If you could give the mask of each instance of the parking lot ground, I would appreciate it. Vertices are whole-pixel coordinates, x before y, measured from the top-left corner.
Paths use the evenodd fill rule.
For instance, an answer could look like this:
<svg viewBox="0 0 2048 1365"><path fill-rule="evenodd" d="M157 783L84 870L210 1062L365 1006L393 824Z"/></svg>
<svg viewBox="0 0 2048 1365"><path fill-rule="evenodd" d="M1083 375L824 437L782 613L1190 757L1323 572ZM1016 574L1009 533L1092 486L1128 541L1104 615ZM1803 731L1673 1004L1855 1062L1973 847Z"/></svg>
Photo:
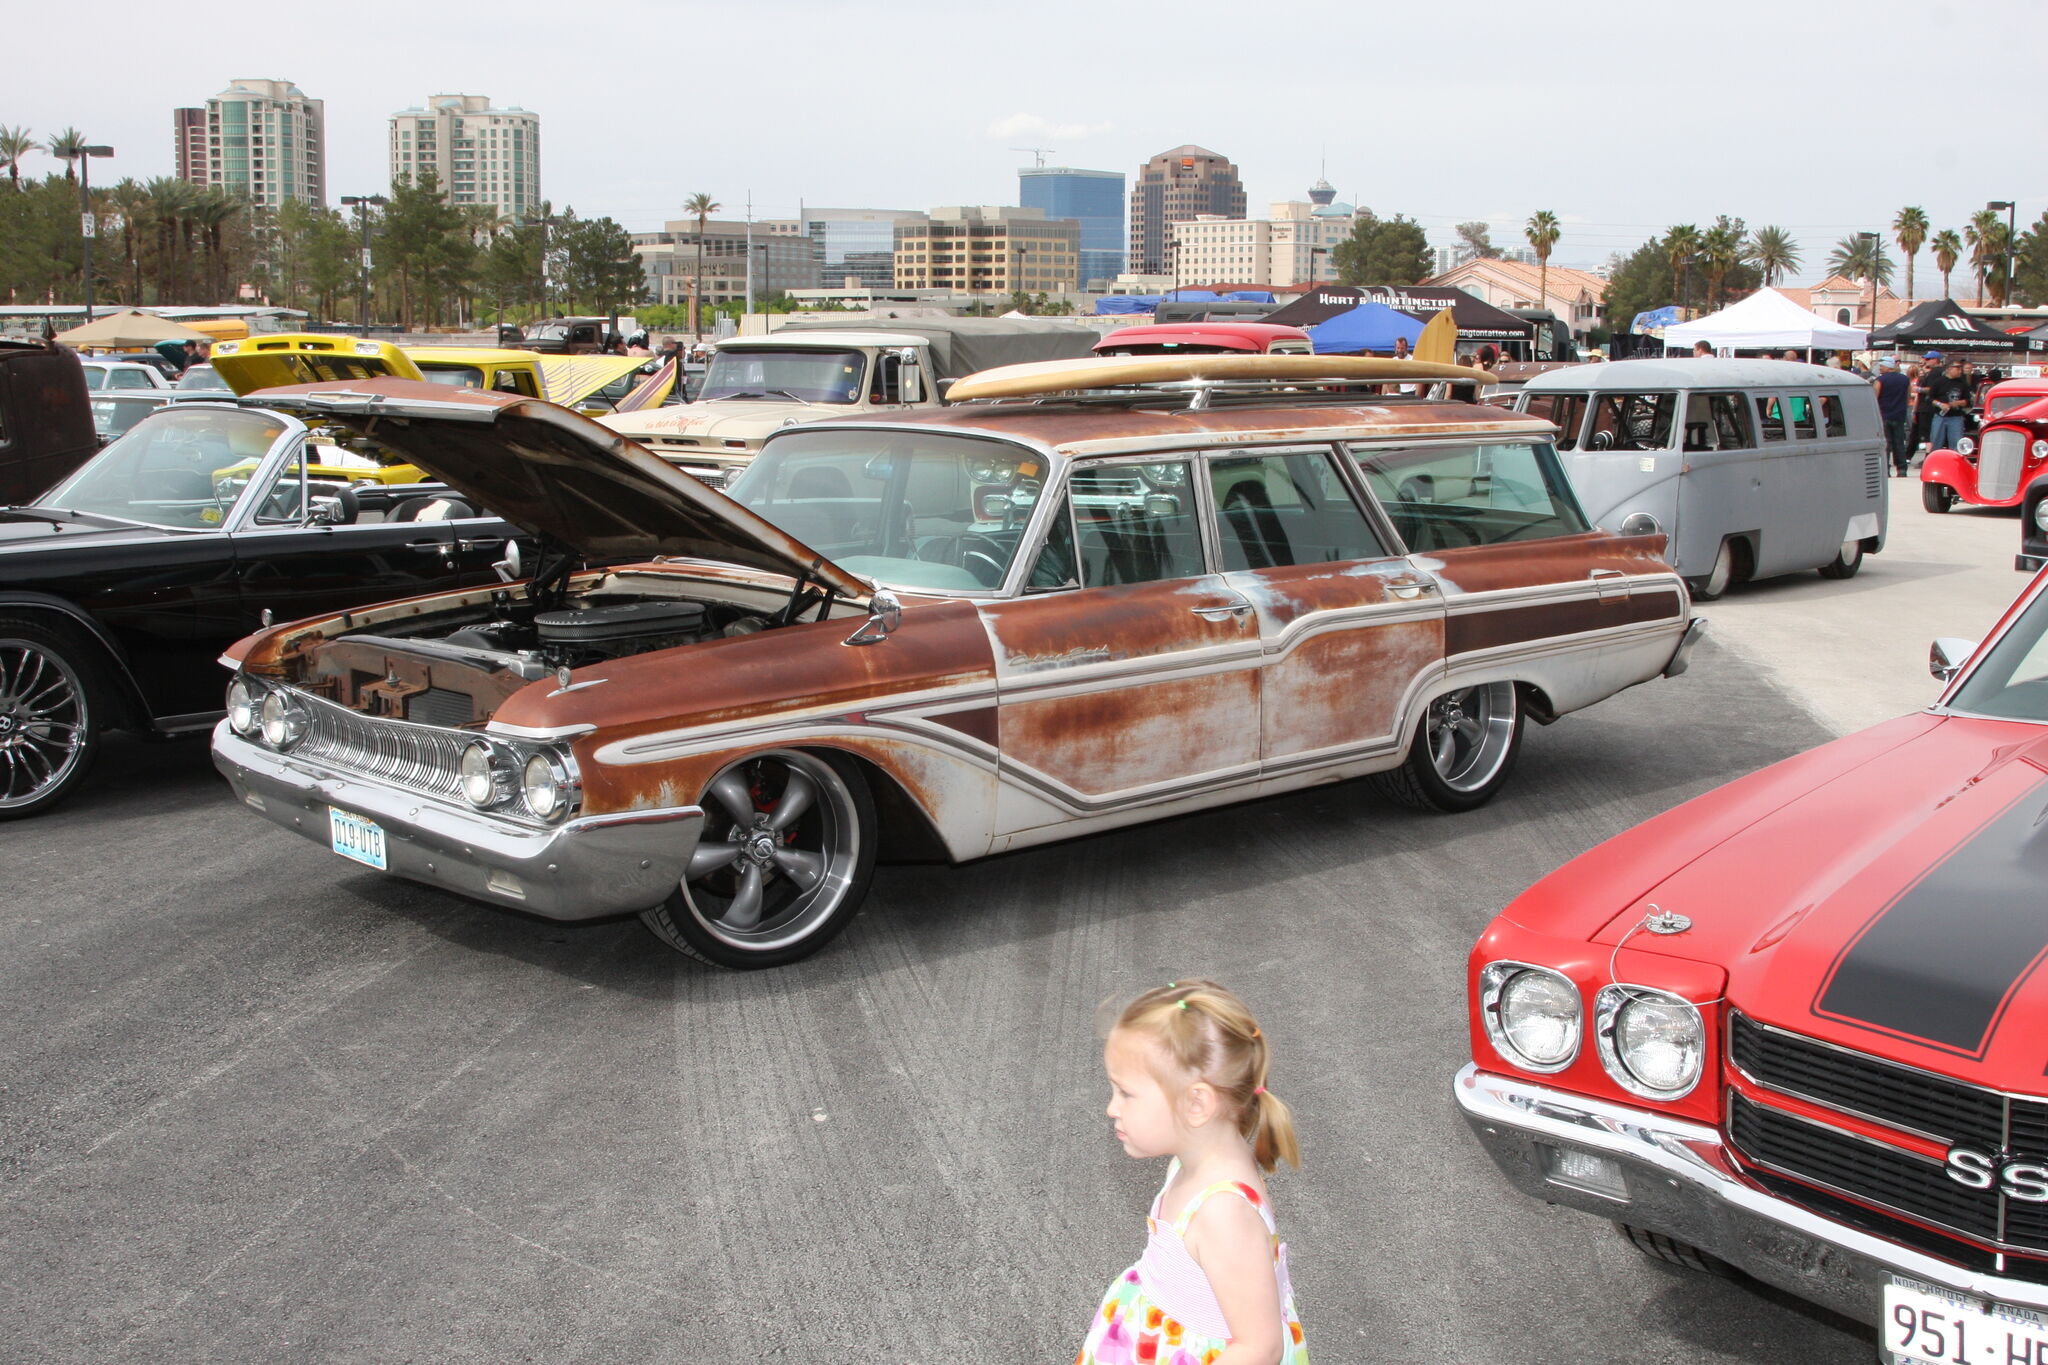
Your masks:
<svg viewBox="0 0 2048 1365"><path fill-rule="evenodd" d="M1825 728L1742 653L1710 640L1685 678L1646 685L1531 735L1505 797L1468 817L1421 817L1349 783L961 867L884 867L866 912L818 958L769 974L720 973L666 951L634 923L549 926L360 870L237 810L197 744L120 743L74 805L4 830L8 890L0 900L0 1339L24 1361L748 1361L783 1358L966 1362L1069 1359L1102 1286L1141 1249L1143 1211L1162 1172L1124 1157L1110 1138L1093 1021L1100 1003L1164 980L1210 973L1253 1000L1277 1049L1273 1088L1298 1108L1308 1165L1273 1186L1306 1321L1321 1361L1867 1362L1872 1334L1756 1286L1668 1271L1633 1253L1605 1223L1531 1202L1506 1188L1453 1114L1448 1079L1466 1056L1462 969L1469 944L1501 903L1581 849L1692 794L1825 738Z"/></svg>

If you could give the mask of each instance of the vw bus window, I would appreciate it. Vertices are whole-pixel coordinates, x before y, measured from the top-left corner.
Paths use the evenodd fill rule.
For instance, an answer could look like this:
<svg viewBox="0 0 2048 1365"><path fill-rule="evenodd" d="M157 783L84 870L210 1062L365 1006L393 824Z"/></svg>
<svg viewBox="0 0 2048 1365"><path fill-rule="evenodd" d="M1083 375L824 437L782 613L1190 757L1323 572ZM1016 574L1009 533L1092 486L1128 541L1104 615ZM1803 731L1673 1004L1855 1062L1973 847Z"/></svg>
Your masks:
<svg viewBox="0 0 2048 1365"><path fill-rule="evenodd" d="M1799 439L1813 439L1816 433L1813 402L1809 396L1802 394L1790 395L1788 401L1794 428Z"/></svg>
<svg viewBox="0 0 2048 1365"><path fill-rule="evenodd" d="M1576 534L1590 529L1549 445L1502 443L1392 449L1352 448L1367 481L1411 551L1439 551Z"/></svg>
<svg viewBox="0 0 2048 1365"><path fill-rule="evenodd" d="M1557 392L1529 393L1525 411L1531 415L1550 421L1560 429L1556 447L1561 450L1572 450L1576 448L1588 401L1588 395L1581 393Z"/></svg>
<svg viewBox="0 0 2048 1365"><path fill-rule="evenodd" d="M1738 393L1696 393L1688 395L1683 449L1688 452L1698 452L1749 448L1755 444L1744 396Z"/></svg>
<svg viewBox="0 0 2048 1365"><path fill-rule="evenodd" d="M1825 435L1829 437L1842 437L1848 434L1845 413L1840 397L1834 394L1822 394L1818 400L1822 423Z"/></svg>
<svg viewBox="0 0 2048 1365"><path fill-rule="evenodd" d="M1670 447L1678 396L1672 393L1628 394L1615 393L1599 395L1586 445L1588 450L1662 450Z"/></svg>
<svg viewBox="0 0 2048 1365"><path fill-rule="evenodd" d="M1756 400L1759 422L1763 439L1766 443L1784 441L1787 437L1783 404L1779 398L1770 396L1758 396Z"/></svg>

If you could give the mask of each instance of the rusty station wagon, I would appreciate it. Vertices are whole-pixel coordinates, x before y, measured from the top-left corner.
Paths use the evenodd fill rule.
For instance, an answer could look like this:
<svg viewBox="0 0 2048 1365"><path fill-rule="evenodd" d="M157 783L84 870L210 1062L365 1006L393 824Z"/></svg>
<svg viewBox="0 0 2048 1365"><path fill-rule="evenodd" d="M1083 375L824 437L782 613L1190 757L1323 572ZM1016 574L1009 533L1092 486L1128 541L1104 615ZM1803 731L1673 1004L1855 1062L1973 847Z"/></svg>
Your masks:
<svg viewBox="0 0 2048 1365"><path fill-rule="evenodd" d="M553 920L636 914L670 946L728 967L772 966L814 952L853 916L880 853L964 860L1341 778L1372 775L1397 799L1457 811L1489 800L1512 770L1526 717L1544 722L1682 666L1698 627L1657 534L1622 536L1591 528L1559 468L1546 423L1489 406L1377 394L1362 381L1471 375L1448 366L1305 356L1177 359L1182 381L1091 391L1088 360L1053 362L1039 400L959 403L937 412L808 424L777 435L727 493L713 491L587 418L535 400L386 380L268 390L253 401L356 427L543 539L536 565L502 565L507 582L274 626L230 650L229 717L215 730L215 760L249 808L359 863ZM1211 360L1284 364L1262 383L1204 379Z"/></svg>

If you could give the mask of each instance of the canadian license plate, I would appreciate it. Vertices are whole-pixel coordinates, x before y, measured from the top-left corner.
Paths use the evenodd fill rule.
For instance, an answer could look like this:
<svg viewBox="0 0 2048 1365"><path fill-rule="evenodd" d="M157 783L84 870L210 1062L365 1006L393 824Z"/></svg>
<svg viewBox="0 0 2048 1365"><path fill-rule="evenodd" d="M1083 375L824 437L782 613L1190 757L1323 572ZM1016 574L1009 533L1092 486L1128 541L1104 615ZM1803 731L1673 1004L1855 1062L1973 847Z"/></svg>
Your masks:
<svg viewBox="0 0 2048 1365"><path fill-rule="evenodd" d="M1915 1282L1895 1279L1885 1287L1882 1340L1892 1362L1903 1365L2048 1365L2048 1317L2032 1311L1993 1303Z"/></svg>
<svg viewBox="0 0 2048 1365"><path fill-rule="evenodd" d="M385 833L379 825L365 818L337 808L330 807L330 830L332 850L337 854L380 870L388 870Z"/></svg>

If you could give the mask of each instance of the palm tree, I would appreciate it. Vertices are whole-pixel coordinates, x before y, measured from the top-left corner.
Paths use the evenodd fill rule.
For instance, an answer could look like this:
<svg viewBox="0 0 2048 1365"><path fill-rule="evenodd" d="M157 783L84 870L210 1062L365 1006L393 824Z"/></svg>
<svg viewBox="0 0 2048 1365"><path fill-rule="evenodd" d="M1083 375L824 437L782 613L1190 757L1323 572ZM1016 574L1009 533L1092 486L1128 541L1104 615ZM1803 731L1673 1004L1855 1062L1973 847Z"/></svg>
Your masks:
<svg viewBox="0 0 2048 1365"><path fill-rule="evenodd" d="M179 249L184 234L181 230L200 192L198 187L186 181L172 177L157 177L148 182L146 188L156 229L157 245L156 259L158 302L173 302L184 292Z"/></svg>
<svg viewBox="0 0 2048 1365"><path fill-rule="evenodd" d="M207 262L203 285L211 303L219 304L228 290L225 276L223 239L225 226L248 207L246 201L217 187L209 187L198 196L190 214L190 221L198 230Z"/></svg>
<svg viewBox="0 0 2048 1365"><path fill-rule="evenodd" d="M1693 224L1675 226L1669 229L1664 241L1664 251L1675 275L1677 303L1683 310L1686 294L1686 280L1689 264L1699 250L1702 239L1699 229Z"/></svg>
<svg viewBox="0 0 2048 1365"><path fill-rule="evenodd" d="M1970 248L1970 261L1976 277L1976 301L1980 308L1985 302L1987 268L2002 252L2003 224L1999 221L1996 211L1983 208L1971 216L1964 230L1964 238Z"/></svg>
<svg viewBox="0 0 2048 1365"><path fill-rule="evenodd" d="M1800 269L1801 255L1795 239L1783 227L1767 226L1758 229L1745 247L1744 258L1760 270L1765 287L1775 286L1782 277Z"/></svg>
<svg viewBox="0 0 2048 1365"><path fill-rule="evenodd" d="M1839 240L1831 251L1828 262L1830 272L1854 279L1866 280L1875 279L1880 285L1889 285L1896 268L1883 248L1882 239L1873 234L1850 234Z"/></svg>
<svg viewBox="0 0 2048 1365"><path fill-rule="evenodd" d="M1929 222L1923 209L1916 206L1908 206L1899 211L1892 225L1894 236L1907 258L1906 283L1906 302L1910 309L1914 298L1914 262L1916 254L1926 242L1929 232Z"/></svg>
<svg viewBox="0 0 2048 1365"><path fill-rule="evenodd" d="M19 160L36 148L37 144L27 127L0 127L0 164L5 166L12 188L19 190Z"/></svg>
<svg viewBox="0 0 2048 1365"><path fill-rule="evenodd" d="M75 160L83 154L83 149L88 143L86 136L73 127L67 127L46 142L45 146L50 155L66 162L66 179L76 181Z"/></svg>
<svg viewBox="0 0 2048 1365"><path fill-rule="evenodd" d="M128 291L130 302L135 305L143 303L141 258L137 246L143 219L152 205L147 187L131 177L121 179L107 194L107 198L120 213L122 250L129 276Z"/></svg>
<svg viewBox="0 0 2048 1365"><path fill-rule="evenodd" d="M695 271L690 292L692 337L701 335L701 324L698 306L699 292L701 288L704 250L704 236L709 215L723 207L708 193L699 192L688 197L684 203L685 212L695 216L697 229Z"/></svg>
<svg viewBox="0 0 2048 1365"><path fill-rule="evenodd" d="M1539 262L1539 304L1547 309L1547 264L1560 234L1559 221L1553 211L1543 210L1532 215L1526 224L1525 235Z"/></svg>
<svg viewBox="0 0 2048 1365"><path fill-rule="evenodd" d="M1727 275L1741 260L1744 238L1741 221L1730 219L1724 215L1716 224L1701 235L1700 254L1706 266L1709 284L1709 307L1718 307L1722 300L1723 284Z"/></svg>
<svg viewBox="0 0 2048 1365"><path fill-rule="evenodd" d="M1929 245L1942 278L1943 298L1950 298L1950 274L1963 255L1963 244L1954 229L1944 229L1932 236Z"/></svg>

